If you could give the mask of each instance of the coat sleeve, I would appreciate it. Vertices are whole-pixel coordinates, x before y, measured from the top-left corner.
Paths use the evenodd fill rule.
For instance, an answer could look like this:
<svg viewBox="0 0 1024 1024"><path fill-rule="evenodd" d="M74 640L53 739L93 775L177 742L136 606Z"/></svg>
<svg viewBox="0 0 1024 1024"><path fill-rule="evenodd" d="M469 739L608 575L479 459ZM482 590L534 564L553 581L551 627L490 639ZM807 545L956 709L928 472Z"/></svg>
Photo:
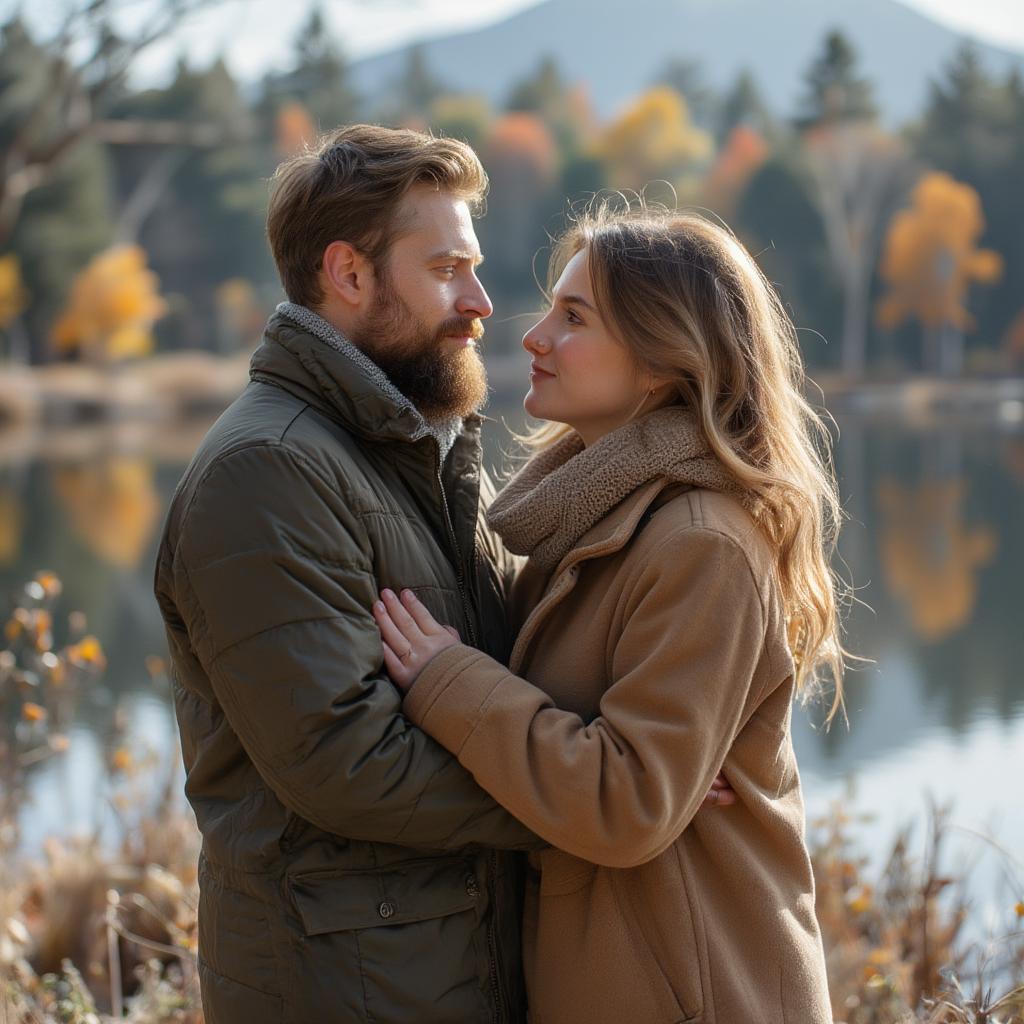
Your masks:
<svg viewBox="0 0 1024 1024"><path fill-rule="evenodd" d="M406 698L406 714L459 757L483 788L552 845L590 862L613 867L632 867L654 858L675 841L696 814L756 698L754 681L765 644L765 619L760 593L744 553L732 539L704 527L689 527L662 542L637 577L627 597L622 633L610 643L612 683L600 701L600 715L588 723L575 713L559 709L545 693L480 652L461 646L448 648L429 662ZM564 642L605 642L605 638L564 638Z"/></svg>
<svg viewBox="0 0 1024 1024"><path fill-rule="evenodd" d="M436 849L481 845L498 848L529 848L545 845L486 794L452 756L404 717L399 694L383 670L380 636L370 611L377 594L372 551L361 522L321 470L282 446L245 448L220 460L200 485L183 523L175 550L174 574L177 605L196 653L229 724L259 772L283 804L322 829L345 837Z"/></svg>

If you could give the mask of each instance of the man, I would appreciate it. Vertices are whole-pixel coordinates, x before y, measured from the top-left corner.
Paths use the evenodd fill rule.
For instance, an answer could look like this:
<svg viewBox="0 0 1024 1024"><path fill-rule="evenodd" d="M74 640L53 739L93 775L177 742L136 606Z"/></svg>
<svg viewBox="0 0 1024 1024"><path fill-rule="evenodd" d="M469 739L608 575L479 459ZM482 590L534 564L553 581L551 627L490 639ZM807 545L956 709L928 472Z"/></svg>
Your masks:
<svg viewBox="0 0 1024 1024"><path fill-rule="evenodd" d="M492 306L475 273L481 258L470 215L487 186L483 169L468 146L412 132L357 125L334 133L314 152L279 167L268 218L268 237L289 299L272 318L252 364L250 384L209 433L175 493L159 555L155 587L168 632L188 794L202 832L199 926L200 979L207 1024L520 1021L525 1017L519 977L518 859L503 851L543 845L477 787L455 760L401 717L400 696L386 676L371 605L382 587L412 586L438 617L457 626L463 637L500 658L509 648L503 609L508 566L479 520L480 406L486 385L475 343Z"/></svg>
<svg viewBox="0 0 1024 1024"><path fill-rule="evenodd" d="M167 628L189 798L202 832L199 923L200 980L207 1024L350 1024L460 1024L525 1020L519 961L520 859L512 851L545 845L480 790L458 762L401 716L400 696L383 671L381 641L370 610L382 588L412 587L439 620L455 624L464 639L503 660L511 649L503 609L511 566L481 519L480 407L486 382L475 344L492 306L475 273L481 257L471 218L487 187L483 168L467 145L410 131L356 125L329 135L317 149L279 167L268 217L268 237L287 294L252 361L250 385L208 434L175 492L159 554L155 587Z"/></svg>

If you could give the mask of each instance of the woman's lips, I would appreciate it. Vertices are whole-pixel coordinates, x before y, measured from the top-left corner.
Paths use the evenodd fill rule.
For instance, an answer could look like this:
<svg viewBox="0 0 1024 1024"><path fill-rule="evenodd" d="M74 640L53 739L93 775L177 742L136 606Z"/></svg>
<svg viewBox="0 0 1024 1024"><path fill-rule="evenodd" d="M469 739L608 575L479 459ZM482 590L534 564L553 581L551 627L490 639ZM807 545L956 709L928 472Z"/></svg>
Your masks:
<svg viewBox="0 0 1024 1024"><path fill-rule="evenodd" d="M535 364L531 364L531 368L530 377L531 381L539 381L550 378L553 378L555 375L543 369Z"/></svg>

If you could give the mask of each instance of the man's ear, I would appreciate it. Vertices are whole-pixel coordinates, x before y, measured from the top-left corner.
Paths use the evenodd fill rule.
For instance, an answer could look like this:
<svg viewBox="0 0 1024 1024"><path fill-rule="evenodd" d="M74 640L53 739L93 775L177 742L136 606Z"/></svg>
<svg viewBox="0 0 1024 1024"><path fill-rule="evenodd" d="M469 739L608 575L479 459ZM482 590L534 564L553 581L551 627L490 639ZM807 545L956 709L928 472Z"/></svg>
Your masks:
<svg viewBox="0 0 1024 1024"><path fill-rule="evenodd" d="M327 246L324 252L322 264L323 283L327 292L352 308L362 307L371 298L373 277L372 268L364 256L349 243L341 241L334 241Z"/></svg>

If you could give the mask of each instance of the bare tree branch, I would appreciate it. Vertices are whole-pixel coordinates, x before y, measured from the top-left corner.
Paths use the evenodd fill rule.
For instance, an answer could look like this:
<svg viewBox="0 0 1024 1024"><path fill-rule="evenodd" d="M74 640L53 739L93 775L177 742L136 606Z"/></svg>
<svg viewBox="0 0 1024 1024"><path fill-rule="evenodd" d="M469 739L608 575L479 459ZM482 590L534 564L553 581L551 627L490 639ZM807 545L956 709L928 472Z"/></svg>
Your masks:
<svg viewBox="0 0 1024 1024"><path fill-rule="evenodd" d="M86 0L72 5L51 39L41 45L46 55L46 80L24 114L0 160L0 249L4 246L19 218L27 195L50 180L64 162L86 139L110 136L106 141L209 146L226 140L225 130L208 125L154 128L126 128L117 140L110 121L98 121L97 113L108 94L123 81L138 55L199 10L209 7L218 0L170 0L156 7L145 27L132 37L117 37L110 26L119 6L108 0ZM85 36L96 40L89 54L76 62L72 59L72 44Z"/></svg>

